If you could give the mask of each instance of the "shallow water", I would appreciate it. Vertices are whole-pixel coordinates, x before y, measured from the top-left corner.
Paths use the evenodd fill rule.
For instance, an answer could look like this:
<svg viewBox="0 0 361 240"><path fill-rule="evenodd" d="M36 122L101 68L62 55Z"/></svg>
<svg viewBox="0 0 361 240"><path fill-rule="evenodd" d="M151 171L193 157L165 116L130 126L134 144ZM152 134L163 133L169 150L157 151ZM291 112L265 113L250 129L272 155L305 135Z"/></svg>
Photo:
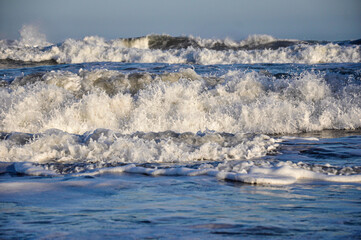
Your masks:
<svg viewBox="0 0 361 240"><path fill-rule="evenodd" d="M181 236L186 239L203 238L215 239L224 238L244 238L248 239L271 238L300 238L309 236L320 239L360 238L360 184L326 184L322 182L306 182L288 186L258 186L217 180L208 176L192 177L152 177L141 175L120 174L122 175L105 175L95 178L57 179L24 177L2 181L2 189L12 189L1 200L2 237L17 236L17 238L53 238L57 239L72 238L112 238L133 239L151 238L162 239L177 239Z"/></svg>
<svg viewBox="0 0 361 240"><path fill-rule="evenodd" d="M10 171L1 175L0 181L1 223L1 238L8 239L14 237L32 239L44 238L59 239L86 239L90 237L96 239L110 238L135 239L153 238L158 239L204 239L233 239L237 238L252 239L276 239L309 237L317 239L356 239L361 236L360 225L361 184L359 181L346 183L311 179L300 179L295 183L286 185L270 184L248 184L220 179L209 175L187 176L177 175L150 176L146 174L123 173L98 173L94 175L92 170L80 175L67 174L53 177L29 176ZM313 171L329 173L355 171L360 174L361 168L359 164L361 156L360 151L360 132L350 131L344 136L339 131L314 133L315 136L339 136L332 138L321 138L317 141L303 137L286 137L278 149L279 153L266 156L261 159L268 161L291 161ZM163 168L182 167L182 165L164 164ZM142 167L153 169L155 164L149 164ZM188 164L187 167L196 168L199 164ZM234 165L238 161L230 161L229 165Z"/></svg>

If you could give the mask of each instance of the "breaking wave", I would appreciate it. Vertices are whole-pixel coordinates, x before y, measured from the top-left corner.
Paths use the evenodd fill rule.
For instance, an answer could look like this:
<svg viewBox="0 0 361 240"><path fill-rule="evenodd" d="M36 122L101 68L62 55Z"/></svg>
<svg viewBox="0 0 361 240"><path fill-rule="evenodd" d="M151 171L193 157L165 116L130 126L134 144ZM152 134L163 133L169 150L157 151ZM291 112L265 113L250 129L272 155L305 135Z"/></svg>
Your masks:
<svg viewBox="0 0 361 240"><path fill-rule="evenodd" d="M3 134L0 148L1 152L0 173L19 174L42 176L60 176L65 174L75 176L93 176L103 174L135 173L156 176L194 176L205 175L214 176L218 179L236 181L252 184L274 184L279 185L290 184L303 180L339 182L361 182L361 167L355 166L351 167L343 166L339 167L328 164L323 165L298 162L257 159L275 152L281 140L276 140L265 135L229 134L212 132L186 133L179 134L171 131L155 133L148 133L138 132L130 135L126 135L103 129L99 129L80 135L69 134L58 130L49 130L42 134L29 134L13 133ZM318 139L303 139L303 141L318 141Z"/></svg>
<svg viewBox="0 0 361 240"><path fill-rule="evenodd" d="M361 87L358 76L352 80L349 75L320 73L307 71L279 78L267 73L237 70L230 70L218 76L210 74L200 75L190 68L184 68L177 72L151 73L144 72L128 73L105 69L87 70L80 69L77 73L66 71L55 71L35 73L19 77L0 89L3 108L0 114L0 130L6 132L22 132L35 133L54 128L71 133L82 134L91 129L104 128L129 133L138 131L149 132L160 132L169 130L177 132L193 132L211 130L218 132L236 133L240 132L269 134L317 131L328 129L355 129L361 127Z"/></svg>
<svg viewBox="0 0 361 240"><path fill-rule="evenodd" d="M284 40L265 35L253 35L242 41L207 39L192 37L174 37L166 35L152 35L136 38L108 40L94 35L81 40L69 39L56 45L48 43L45 36L32 27L23 27L20 40L0 40L0 66L4 66L0 81L0 174L55 176L90 177L102 174L139 173L153 176L166 175L196 176L201 175L215 176L219 179L255 184L290 184L301 181L360 182L361 178L359 163L359 137L336 139L342 143L342 151L331 152L327 147L331 144L337 147L340 143L322 141L311 134L312 138L302 138L286 135L314 133L318 131L361 130L361 97L360 70L361 54L359 41L327 42ZM276 64L272 63L332 63L322 65ZM338 161L334 165L317 160L326 157L330 163L335 155ZM304 162L292 160L302 152ZM243 65L244 63L264 63L268 64ZM118 64L110 62L125 62L133 64ZM182 63L172 65L159 63ZM299 141L308 143L296 145Z"/></svg>
<svg viewBox="0 0 361 240"><path fill-rule="evenodd" d="M268 35L253 35L244 40L238 42L230 39L205 39L190 36L176 37L165 35L149 35L144 37L108 40L95 36L88 36L81 40L67 39L63 42L55 45L47 43L45 36L31 27L26 27L21 30L21 41L0 40L0 59L27 62L34 62L53 61L60 63L105 62L150 63L190 63L207 65L212 64L242 64L265 63L300 63L305 64L328 63L361 62L361 51L358 41L330 42L307 41L278 39Z"/></svg>

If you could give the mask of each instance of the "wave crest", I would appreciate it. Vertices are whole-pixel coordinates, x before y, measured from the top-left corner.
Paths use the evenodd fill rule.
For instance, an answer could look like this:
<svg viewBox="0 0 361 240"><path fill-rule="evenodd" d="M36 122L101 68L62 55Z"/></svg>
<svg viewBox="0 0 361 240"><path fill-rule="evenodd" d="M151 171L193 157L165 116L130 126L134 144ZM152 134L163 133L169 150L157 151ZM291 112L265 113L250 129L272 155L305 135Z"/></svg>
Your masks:
<svg viewBox="0 0 361 240"><path fill-rule="evenodd" d="M107 41L103 38L95 36L86 37L81 40L67 39L63 43L44 47L46 43L42 40L38 42L29 37L24 43L4 41L0 41L0 59L8 59L20 61L40 62L52 60L61 63L104 62L128 62L151 63L191 63L207 65L212 64L242 64L265 63L299 63L314 64L318 63L361 62L361 50L359 44L346 44L277 39L268 35L253 35L239 42L228 39L221 40L213 39L204 39L197 37L174 37L167 35L149 35L144 37L123 39L116 39Z"/></svg>
<svg viewBox="0 0 361 240"><path fill-rule="evenodd" d="M181 69L177 72L156 74L147 72L126 74L112 70L99 69L90 71L80 69L78 73L63 71L55 71L19 77L6 87L0 88L3 110L0 114L2 131L40 132L50 128L54 128L73 133L83 133L89 129L106 128L129 133L137 131L158 131L195 132L210 129L220 132L236 133L241 132L264 133L288 133L318 131L326 129L353 129L361 127L361 89L358 78L352 79L348 76L307 72L276 79L272 74L231 70L219 76L197 74L193 69Z"/></svg>

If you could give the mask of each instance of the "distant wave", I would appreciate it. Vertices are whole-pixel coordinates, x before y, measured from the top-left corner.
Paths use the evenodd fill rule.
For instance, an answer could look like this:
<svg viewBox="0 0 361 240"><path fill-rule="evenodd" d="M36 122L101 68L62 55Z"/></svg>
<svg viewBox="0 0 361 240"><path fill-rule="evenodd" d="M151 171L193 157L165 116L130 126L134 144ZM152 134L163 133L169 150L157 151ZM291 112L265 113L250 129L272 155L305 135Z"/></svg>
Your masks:
<svg viewBox="0 0 361 240"><path fill-rule="evenodd" d="M126 47L131 47L136 48L159 49L165 50L174 49L181 49L190 47L198 49L203 49L218 50L222 51L227 50L244 50L267 49L272 49L274 50L283 47L287 47L295 45L299 43L308 43L296 40L280 40L268 35L252 35L244 40L237 42L227 38L223 40L217 39L204 39L197 37L189 36L185 36L175 37L167 35L149 35L144 37L121 39Z"/></svg>
<svg viewBox="0 0 361 240"><path fill-rule="evenodd" d="M95 36L86 37L82 40L68 39L61 43L54 45L47 42L44 36L40 35L40 39L35 38L40 34L32 34L24 30L21 40L0 40L0 60L6 61L71 63L94 62L117 62L140 63L188 63L205 65L216 64L242 64L265 63L297 63L306 64L329 63L361 62L361 55L360 40L336 42L277 39L268 35L253 35L241 41L237 42L230 39L205 39L191 36L177 37L166 35L151 35L135 38L122 38L107 41L103 38Z"/></svg>

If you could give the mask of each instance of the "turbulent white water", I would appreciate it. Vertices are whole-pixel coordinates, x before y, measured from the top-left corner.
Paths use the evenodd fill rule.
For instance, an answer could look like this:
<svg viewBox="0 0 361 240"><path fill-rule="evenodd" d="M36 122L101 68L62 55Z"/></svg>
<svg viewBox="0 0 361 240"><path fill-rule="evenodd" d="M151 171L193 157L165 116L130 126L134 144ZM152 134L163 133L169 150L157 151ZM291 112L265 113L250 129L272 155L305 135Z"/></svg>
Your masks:
<svg viewBox="0 0 361 240"><path fill-rule="evenodd" d="M212 64L243 64L266 63L300 63L307 64L328 63L361 62L361 50L359 45L334 43L319 43L294 40L284 40L265 35L253 35L239 42L228 39L223 40L188 37L173 37L165 35L150 35L145 37L130 39L116 39L108 41L98 36L88 36L81 40L67 39L62 43L55 45L47 43L44 36L30 28L23 28L20 41L0 41L0 59L8 59L20 61L38 62L51 60L60 63L107 62L150 63L190 63L207 65Z"/></svg>
<svg viewBox="0 0 361 240"><path fill-rule="evenodd" d="M329 130L352 130L361 128L360 46L351 42L334 43L276 39L266 35L254 35L242 41L204 39L193 37L173 37L166 35L153 35L130 39L105 40L94 36L80 40L68 39L57 45L47 43L45 36L30 27L23 27L20 40L0 41L0 58L5 69L1 70L0 95L1 108L0 117L0 173L17 173L33 175L90 174L99 174L103 172L136 172L151 175L208 175L223 179L252 183L289 184L304 179L343 182L360 182L360 170L357 164L349 166L315 165L315 162L279 161L282 148L290 138L280 138L281 135ZM16 70L11 67L32 66L25 61L38 62L50 60L54 66L41 66ZM278 65L274 63L332 63L318 66L289 64ZM207 64L268 63L263 65L209 65ZM359 157L359 152L355 150L345 157ZM161 63L194 63L199 65L159 64ZM114 63L108 62L127 62L136 64ZM68 65L55 65L59 63L71 63ZM323 151L316 150L321 157ZM269 158L277 154L276 160Z"/></svg>
<svg viewBox="0 0 361 240"><path fill-rule="evenodd" d="M139 131L158 131L193 132L211 130L219 132L237 133L241 132L264 133L290 133L328 129L352 129L361 127L361 109L360 84L343 84L342 81L348 81L341 76L325 76L320 73L305 72L285 79L277 79L272 76L254 72L230 71L220 76L202 76L190 69L182 69L177 73L151 74L124 74L117 71L103 70L81 70L77 73L62 71L53 71L38 75L29 75L17 78L6 88L1 89L1 100L4 104L0 117L2 121L0 126L2 131L7 132L15 131L36 133L55 128L71 133L81 134L92 129L105 128L128 133Z"/></svg>
<svg viewBox="0 0 361 240"><path fill-rule="evenodd" d="M4 104L0 116L4 142L0 143L0 161L5 162L21 162L11 166L18 172L37 175L66 174L105 168L100 171L136 172L153 175L211 175L223 179L254 183L289 184L301 179L316 179L328 181L351 182L360 180L358 167L347 170L330 168L320 171L308 164L303 165L265 160L237 163L231 163L235 160L257 159L276 152L280 141L262 134L309 132L327 129L353 129L361 127L361 109L360 84L344 75L319 73L306 71L279 79L266 72L229 70L222 74L197 74L193 69L185 68L175 72L153 73L123 73L119 71L102 69L88 70L81 69L75 73L63 70L32 74L18 77L1 89L1 100ZM169 168L160 170L132 165L117 168L118 164L153 164L160 163L193 164L198 161L217 162L216 166L203 164L195 168ZM30 164L50 164L48 169L35 165ZM70 163L70 167L63 166Z"/></svg>
<svg viewBox="0 0 361 240"><path fill-rule="evenodd" d="M93 35L80 40L69 39L57 44L47 43L46 36L33 26L23 26L18 40L0 40L0 239L81 239L85 238L106 239L186 239L258 239L277 238L354 239L360 236L361 148L361 65L360 40L334 42L279 39L266 35L254 35L240 41L201 38L190 36L149 35L144 37L107 40Z"/></svg>

